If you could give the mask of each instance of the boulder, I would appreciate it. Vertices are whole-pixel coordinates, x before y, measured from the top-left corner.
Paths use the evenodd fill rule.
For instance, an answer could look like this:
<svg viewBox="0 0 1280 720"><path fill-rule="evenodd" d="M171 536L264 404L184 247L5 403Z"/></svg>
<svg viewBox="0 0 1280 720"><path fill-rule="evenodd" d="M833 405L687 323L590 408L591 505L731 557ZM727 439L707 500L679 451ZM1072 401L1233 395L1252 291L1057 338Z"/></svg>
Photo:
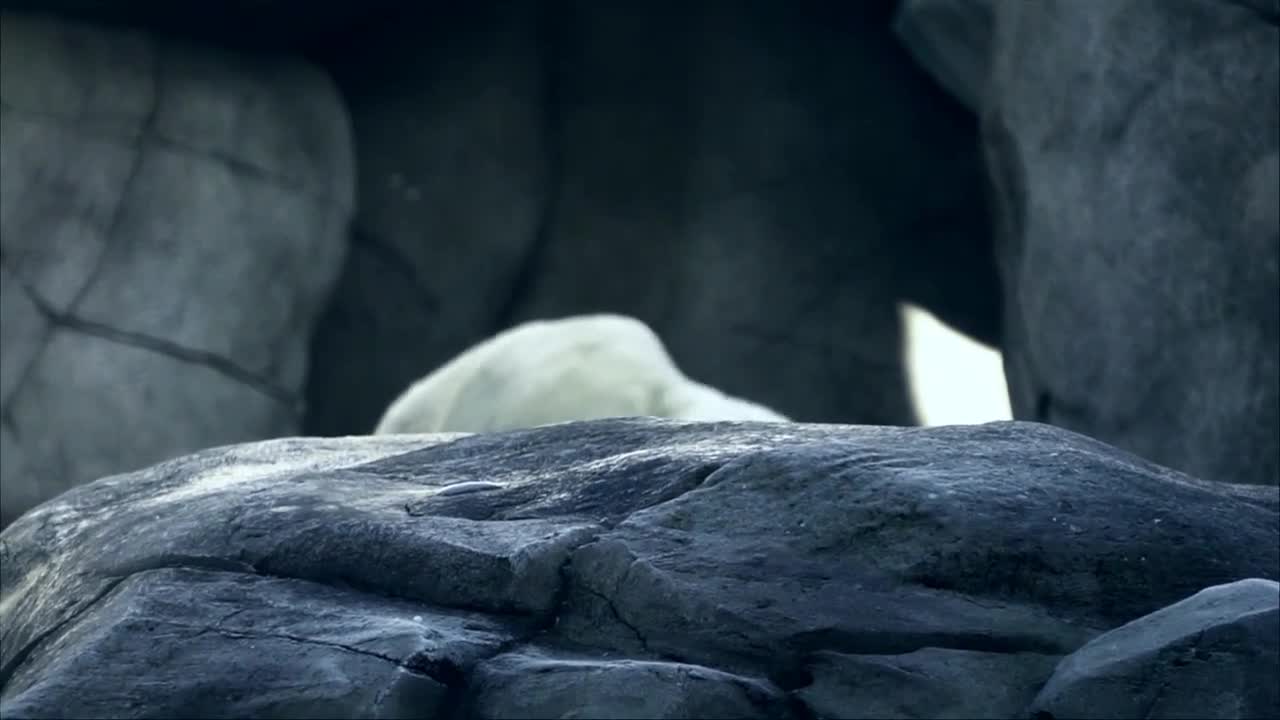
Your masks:
<svg viewBox="0 0 1280 720"><path fill-rule="evenodd" d="M1033 717L1076 718L1225 718L1238 719L1276 717L1280 710L1280 586L1270 580L1250 579L1208 588L1188 598L1101 635L1063 660L1031 706Z"/></svg>
<svg viewBox="0 0 1280 720"><path fill-rule="evenodd" d="M984 141L996 193L997 249L1005 285L1004 357L1014 417L1058 424L1207 480L1280 484L1280 103L1280 24L1261 2L1049 1L996 3L988 102L982 110Z"/></svg>
<svg viewBox="0 0 1280 720"><path fill-rule="evenodd" d="M787 701L766 683L695 665L669 661L660 661L559 658L544 652L502 654L480 665L469 690L476 718L646 718L678 720L690 718L725 720L789 718Z"/></svg>
<svg viewBox="0 0 1280 720"><path fill-rule="evenodd" d="M5 340L0 351L0 524L75 484L214 445L297 433L310 332L342 264L353 201L351 148L347 118L333 86L323 73L301 61L278 55L233 53L133 30L113 29L7 11L0 15L0 301Z"/></svg>
<svg viewBox="0 0 1280 720"><path fill-rule="evenodd" d="M818 717L879 720L1009 718L1021 717L1027 703L1056 665L1058 655L1033 652L994 653L975 650L925 647L908 653L892 654L854 654L825 651L816 653L810 670L813 683L797 691L797 695Z"/></svg>
<svg viewBox="0 0 1280 720"><path fill-rule="evenodd" d="M0 708L5 717L435 717L450 712L486 717L1004 717L1031 702L1059 661L1105 633L1209 587L1247 578L1280 578L1280 488L1199 481L1066 431L1027 422L915 429L781 423L696 423L638 418L569 423L507 433L278 440L216 448L77 488L37 508L0 533ZM1237 655L1209 652L1203 672L1237 667Z"/></svg>

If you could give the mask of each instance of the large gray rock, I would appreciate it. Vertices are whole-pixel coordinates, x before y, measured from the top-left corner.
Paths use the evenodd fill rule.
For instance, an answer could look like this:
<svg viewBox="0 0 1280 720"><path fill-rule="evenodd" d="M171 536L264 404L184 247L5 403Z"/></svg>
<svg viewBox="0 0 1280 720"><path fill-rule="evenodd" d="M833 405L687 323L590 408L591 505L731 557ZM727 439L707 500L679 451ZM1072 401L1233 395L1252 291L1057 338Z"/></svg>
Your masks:
<svg viewBox="0 0 1280 720"><path fill-rule="evenodd" d="M924 647L908 653L854 654L825 651L815 654L810 670L814 682L798 691L800 697L819 716L844 719L890 720L924 718L965 720L1020 717L1028 701L1051 673L1058 660L1056 655L1033 652L994 653L976 650Z"/></svg>
<svg viewBox="0 0 1280 720"><path fill-rule="evenodd" d="M526 320L602 312L629 314L652 326L690 377L803 420L912 425L913 417L900 355L897 301L910 299L989 343L997 339L999 289L985 214L976 120L932 83L893 39L886 2L714 2L685 6L641 1L481 2L446 25L398 18L324 55L350 99L360 157L360 233L339 291L318 335L308 434L367 432L401 389L481 339Z"/></svg>
<svg viewBox="0 0 1280 720"><path fill-rule="evenodd" d="M29 513L0 534L0 713L7 717L440 717L449 709L468 717L917 717L930 715L1004 717L1030 702L1058 660L1099 635L1214 584L1280 576L1280 489L1197 481L1060 429L1022 423L926 429L777 424L700 424L634 419L565 424L501 434L279 440L214 449L77 488Z"/></svg>
<svg viewBox="0 0 1280 720"><path fill-rule="evenodd" d="M1063 660L1030 708L1036 717L1143 718L1183 717L1240 719L1277 717L1280 707L1280 584L1270 580L1250 579L1206 589L1186 599L1099 636Z"/></svg>
<svg viewBox="0 0 1280 720"><path fill-rule="evenodd" d="M1280 24L1248 3L1048 0L997 3L988 106L984 108L985 142L998 200L998 250L1005 282L1005 365L1015 417L1062 425L1208 480L1272 484L1280 482L1280 89Z"/></svg>
<svg viewBox="0 0 1280 720"><path fill-rule="evenodd" d="M310 330L340 268L353 201L351 148L347 120L333 87L323 74L301 62L271 55L239 55L126 30L112 30L5 11L0 17L0 311L5 336L0 355L0 524L72 485L209 446L297 433Z"/></svg>

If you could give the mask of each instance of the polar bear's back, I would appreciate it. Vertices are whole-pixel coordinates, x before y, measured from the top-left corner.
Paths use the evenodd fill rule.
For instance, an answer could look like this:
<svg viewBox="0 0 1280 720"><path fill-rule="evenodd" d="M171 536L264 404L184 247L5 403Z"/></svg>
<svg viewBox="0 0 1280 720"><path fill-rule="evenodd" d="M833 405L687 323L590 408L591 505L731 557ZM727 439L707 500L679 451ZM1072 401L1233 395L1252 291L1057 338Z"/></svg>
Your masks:
<svg viewBox="0 0 1280 720"><path fill-rule="evenodd" d="M470 349L415 384L393 403L374 432L380 433L433 432L443 431L480 432L527 427L563 421L625 416L662 414L667 391L686 382L654 332L643 323L627 316L598 314L526 323L500 333Z"/></svg>
<svg viewBox="0 0 1280 720"><path fill-rule="evenodd" d="M495 352L483 363L461 390L448 416L451 427L466 431L504 430L576 420L656 414L665 390L682 379L658 338L646 325L630 318L610 315L593 315L527 324L495 338Z"/></svg>

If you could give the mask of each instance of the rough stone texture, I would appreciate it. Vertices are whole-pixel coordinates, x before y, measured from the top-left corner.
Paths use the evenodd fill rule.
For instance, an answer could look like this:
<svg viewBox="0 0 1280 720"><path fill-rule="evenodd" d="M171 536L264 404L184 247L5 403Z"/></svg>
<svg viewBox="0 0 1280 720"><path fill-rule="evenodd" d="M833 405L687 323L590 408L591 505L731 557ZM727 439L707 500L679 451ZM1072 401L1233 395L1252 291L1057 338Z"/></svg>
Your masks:
<svg viewBox="0 0 1280 720"><path fill-rule="evenodd" d="M927 647L904 654L850 654L825 651L817 653L810 669L814 683L798 691L798 695L817 715L830 718L880 720L927 718L965 720L1020 717L1028 702L1052 672L1059 659L1058 655L1029 652L995 653L979 651Z"/></svg>
<svg viewBox="0 0 1280 720"><path fill-rule="evenodd" d="M3 451L0 458L0 524L71 485L208 446L297 433L309 333L341 265L352 202L352 164L348 123L332 86L321 73L302 63L276 56L235 54L124 30L111 30L5 11L0 18L0 318L4 334L0 382Z"/></svg>
<svg viewBox="0 0 1280 720"><path fill-rule="evenodd" d="M541 652L502 655L479 665L471 685L475 716L486 718L668 718L674 720L697 718L728 720L789 717L785 701L769 684L702 667L677 662L548 658Z"/></svg>
<svg viewBox="0 0 1280 720"><path fill-rule="evenodd" d="M203 717L441 717L448 711L467 717L917 717L921 714L1007 718L1047 680L1055 662L1103 633L1216 584L1280 576L1280 488L1197 481L1066 431L1028 423L920 429L791 424L685 423L635 419L574 423L499 434L279 440L214 449L74 489L21 518L0 534L0 711L6 717L172 717L179 707ZM1195 677L1237 672L1238 655L1209 653ZM1203 706L1204 697L1172 695L1153 717L1172 717ZM1185 624L1163 622L1173 642Z"/></svg>
<svg viewBox="0 0 1280 720"><path fill-rule="evenodd" d="M894 24L895 32L917 62L945 88L971 110L978 112L985 105L994 18L993 0L901 0Z"/></svg>
<svg viewBox="0 0 1280 720"><path fill-rule="evenodd" d="M1280 586L1275 581L1252 579L1208 588L1182 601L1099 636L1063 660L1032 705L1032 711L1057 718L1127 718L1144 717L1249 718L1276 717L1280 704Z"/></svg>
<svg viewBox="0 0 1280 720"><path fill-rule="evenodd" d="M1148 0L1101 1L997 2L989 105L984 110L983 131L998 202L998 250L1005 282L1005 363L1014 415L1067 427L1205 479L1270 484L1280 482L1280 139L1280 24L1246 3Z"/></svg>
<svg viewBox="0 0 1280 720"><path fill-rule="evenodd" d="M998 286L985 217L976 121L913 65L890 33L888 4L817 1L675 3L577 1L544 3L477 3L467 15L435 28L407 11L324 56L350 98L360 156L361 209L358 240L342 284L317 338L309 434L367 432L399 390L476 342L524 320L600 312L631 314L654 328L692 378L803 420L909 424L914 421L902 367L896 301L910 299L987 342L998 340Z"/></svg>

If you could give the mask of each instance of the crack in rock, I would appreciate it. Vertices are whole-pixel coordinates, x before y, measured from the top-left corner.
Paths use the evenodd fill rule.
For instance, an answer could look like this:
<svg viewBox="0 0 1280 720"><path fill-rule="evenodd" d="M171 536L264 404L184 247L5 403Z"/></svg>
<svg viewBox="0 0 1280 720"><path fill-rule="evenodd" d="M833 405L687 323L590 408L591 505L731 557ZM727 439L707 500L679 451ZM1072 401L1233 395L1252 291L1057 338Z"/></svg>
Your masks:
<svg viewBox="0 0 1280 720"><path fill-rule="evenodd" d="M54 112L34 110L15 105L0 98L0 110L27 119L70 130L81 137L124 146L136 150L133 165L121 187L121 199L126 195L140 168L144 147L148 145L177 154L210 161L223 167L238 177L252 179L299 194L322 205L328 205L340 201L334 195L315 190L296 178L269 169L221 150L197 147L181 140L163 135L156 129L154 120L159 104L159 82L155 82L156 88L153 103L154 107L144 114L136 136L107 131L84 122L79 118L69 118Z"/></svg>
<svg viewBox="0 0 1280 720"><path fill-rule="evenodd" d="M201 634L211 632L230 639L240 639L257 640L276 639L301 644L331 648L384 661L402 669L413 672L418 671L407 662L378 652L358 648L339 643L298 636L286 633L268 632L251 632L213 626L194 626L177 623L168 623L169 625L196 630Z"/></svg>
<svg viewBox="0 0 1280 720"><path fill-rule="evenodd" d="M186 347L170 341L145 334L117 329L108 325L76 317L74 311L92 287L104 264L100 258L88 274L83 285L64 311L58 310L32 287L22 281L15 268L14 278L23 293L52 326L73 330L113 342L150 351L187 363L201 365L267 396L297 413L302 410L302 401L299 395L281 388L269 378L246 369L219 355ZM156 120L164 96L163 65L153 44L150 48L152 89L150 103L138 126L138 135L130 142L134 150L131 165L121 185L116 206L103 232L104 253L118 234L119 227L130 192L141 173L148 143L194 151L156 135ZM273 181L286 187L293 187L258 168L221 153L198 153L203 157L225 164L231 171ZM0 106L8 112L44 117L3 102ZM20 387L37 363L34 359L24 370L15 387Z"/></svg>
<svg viewBox="0 0 1280 720"><path fill-rule="evenodd" d="M64 628L74 625L84 614L97 605L128 578L120 577L109 581L91 598L65 618L30 639L12 658L4 667L0 667L0 696L2 696L12 678L35 650L51 638L58 636Z"/></svg>
<svg viewBox="0 0 1280 720"><path fill-rule="evenodd" d="M7 428L16 443L21 444L22 436L15 418L13 414L11 405L0 408L0 427Z"/></svg>
<svg viewBox="0 0 1280 720"><path fill-rule="evenodd" d="M306 580L306 578L295 578L264 573L249 563L214 556L165 554L158 556L144 559L101 571L104 576L123 579L146 572L162 570L186 570L231 572L285 580Z"/></svg>
<svg viewBox="0 0 1280 720"><path fill-rule="evenodd" d="M653 654L647 640L638 627L629 622L623 617L611 598L602 593L583 584L583 588L588 594L597 598L603 602L611 615L617 622L632 632L643 650L647 653Z"/></svg>
<svg viewBox="0 0 1280 720"><path fill-rule="evenodd" d="M93 287L105 264L103 260L119 233L127 200L141 174L145 156L145 146L139 140L154 132L160 112L163 89L163 79L161 75L163 68L155 41L150 39L147 43L150 66L148 74L151 80L150 102L138 126L138 135L133 144L135 149L128 172L122 182L111 217L102 233L103 245L102 252L86 276L83 284L67 307L68 312L74 311ZM24 285L24 290L34 301L40 296Z"/></svg>
<svg viewBox="0 0 1280 720"><path fill-rule="evenodd" d="M798 652L809 653L824 650L857 655L902 655L929 648L969 651L998 655L1028 653L1059 655L1071 651L1046 641L1032 637L1002 636L959 632L890 633L882 632L855 632L838 628L827 628L799 633L790 637L789 642Z"/></svg>
<svg viewBox="0 0 1280 720"><path fill-rule="evenodd" d="M224 357L206 351L189 348L165 339L131 331L122 330L97 322L82 319L69 312L59 311L27 284L19 281L19 287L51 325L79 332L120 344L151 351L185 363L203 366L252 389L294 410L301 410L301 400L298 396L279 387L266 377L245 369Z"/></svg>

